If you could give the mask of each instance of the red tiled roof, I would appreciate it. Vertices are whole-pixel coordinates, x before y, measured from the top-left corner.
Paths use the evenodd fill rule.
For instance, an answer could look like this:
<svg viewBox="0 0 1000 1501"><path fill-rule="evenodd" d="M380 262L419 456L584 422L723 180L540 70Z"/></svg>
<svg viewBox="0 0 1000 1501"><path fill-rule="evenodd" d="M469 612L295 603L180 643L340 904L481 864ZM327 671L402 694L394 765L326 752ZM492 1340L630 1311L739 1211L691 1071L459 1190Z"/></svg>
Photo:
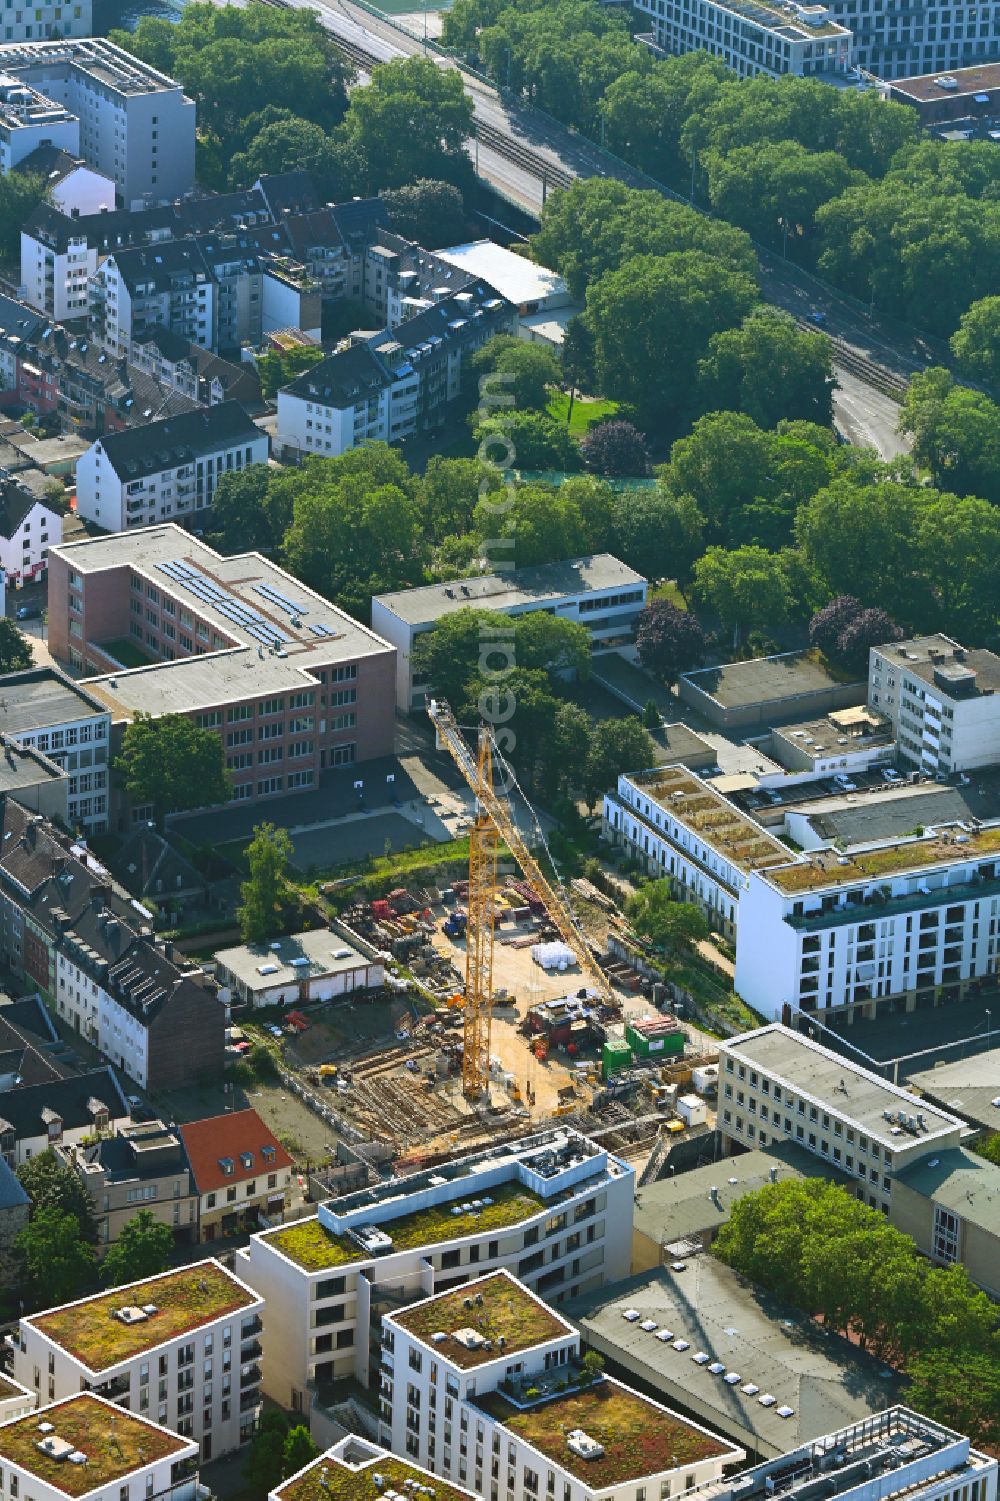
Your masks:
<svg viewBox="0 0 1000 1501"><path fill-rule="evenodd" d="M179 1128L198 1192L202 1194L294 1166L293 1160L253 1108L184 1124ZM263 1153L264 1147L273 1148L273 1159L265 1160ZM222 1165L227 1159L232 1165L231 1171L226 1171Z"/></svg>

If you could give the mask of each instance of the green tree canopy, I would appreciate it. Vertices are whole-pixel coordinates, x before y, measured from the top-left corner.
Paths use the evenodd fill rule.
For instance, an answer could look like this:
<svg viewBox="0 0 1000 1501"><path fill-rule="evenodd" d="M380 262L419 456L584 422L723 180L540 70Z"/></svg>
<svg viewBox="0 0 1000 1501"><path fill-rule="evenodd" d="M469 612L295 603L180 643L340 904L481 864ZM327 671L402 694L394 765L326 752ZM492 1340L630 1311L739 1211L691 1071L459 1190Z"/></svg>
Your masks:
<svg viewBox="0 0 1000 1501"><path fill-rule="evenodd" d="M677 494L661 479L655 488L622 492L615 500L613 513L611 550L626 563L649 579L675 578L683 582L688 579L695 560L702 550L706 520L693 497L685 493Z"/></svg>
<svg viewBox="0 0 1000 1501"><path fill-rule="evenodd" d="M88 1289L94 1279L95 1255L92 1247L82 1238L77 1217L50 1204L35 1211L29 1223L15 1236L14 1249L19 1279L25 1299L31 1307L47 1307L73 1301Z"/></svg>
<svg viewBox="0 0 1000 1501"><path fill-rule="evenodd" d="M557 489L540 484L525 484L515 490L503 515L498 517L490 504L479 503L472 524L493 557L504 556L503 542L509 538L510 546L506 550L517 567L541 564L584 555L593 550L590 545L591 531L578 499L566 483ZM588 488L585 493L589 496L594 493Z"/></svg>
<svg viewBox="0 0 1000 1501"><path fill-rule="evenodd" d="M473 110L458 70L440 68L429 58L414 56L374 67L370 85L353 91L340 134L354 145L366 163L366 191L373 192L401 188L431 176L463 187L471 184L472 168L464 143L472 133Z"/></svg>
<svg viewBox="0 0 1000 1501"><path fill-rule="evenodd" d="M672 899L670 880L659 879L644 882L626 902L626 914L640 936L647 939L657 948L674 953L686 952L707 937L709 929L707 920L701 910L693 904Z"/></svg>
<svg viewBox="0 0 1000 1501"><path fill-rule="evenodd" d="M381 194L387 212L390 226L396 233L429 249L456 244L464 237L465 215L462 193L453 183L431 178L421 178Z"/></svg>
<svg viewBox="0 0 1000 1501"><path fill-rule="evenodd" d="M236 913L243 943L262 944L273 937L279 920L281 901L286 889L286 870L292 851L292 842L286 830L265 822L255 827L253 837L246 847L245 855L249 869L248 879L241 884L241 903Z"/></svg>
<svg viewBox="0 0 1000 1501"><path fill-rule="evenodd" d="M561 375L559 362L554 353L543 345L532 343L511 334L498 334L476 351L470 362L472 373L480 379L491 374L499 377L492 388L510 398L513 411L544 410L549 399L549 387L558 385Z"/></svg>
<svg viewBox="0 0 1000 1501"><path fill-rule="evenodd" d="M1000 392L1000 296L988 296L973 302L961 318L958 328L952 336L951 346L960 374L969 379L980 381Z"/></svg>
<svg viewBox="0 0 1000 1501"><path fill-rule="evenodd" d="M976 495L1000 503L1000 406L983 393L959 386L945 369L936 367L912 376L900 413L900 431L912 434L914 458L930 470L934 483L963 495Z"/></svg>
<svg viewBox="0 0 1000 1501"><path fill-rule="evenodd" d="M830 340L823 334L800 330L790 317L771 309L759 309L745 318L740 328L726 329L711 338L707 355L700 363L698 375L701 404L710 411L737 411L747 414L762 428L774 428L780 420L803 420L827 428L832 422L832 395L834 388Z"/></svg>
<svg viewBox="0 0 1000 1501"><path fill-rule="evenodd" d="M20 234L21 226L45 195L46 187L44 179L39 175L13 170L0 177L0 257L8 261L16 261L20 251Z"/></svg>
<svg viewBox="0 0 1000 1501"><path fill-rule="evenodd" d="M589 807L593 807L604 792L614 787L620 774L648 769L656 763L657 755L655 744L638 717L631 716L618 720L605 720L596 724L593 730L581 781L585 799Z"/></svg>
<svg viewBox="0 0 1000 1501"><path fill-rule="evenodd" d="M0 672L6 673L25 670L32 665L33 659L30 643L24 634L9 617L3 616L0 620Z"/></svg>
<svg viewBox="0 0 1000 1501"><path fill-rule="evenodd" d="M158 1221L150 1210L142 1209L123 1226L118 1238L105 1255L101 1268L103 1280L110 1286L121 1286L134 1281L158 1275L168 1269L175 1239L168 1225Z"/></svg>
<svg viewBox="0 0 1000 1501"><path fill-rule="evenodd" d="M770 627L786 618L791 602L788 578L781 556L757 545L746 545L730 550L711 546L694 567L694 585L698 594L726 625L732 627L734 644L738 644L742 632L756 626Z"/></svg>
<svg viewBox="0 0 1000 1501"><path fill-rule="evenodd" d="M82 1238L89 1243L96 1243L97 1231L93 1203L80 1177L72 1168L61 1161L50 1148L28 1159L17 1168L16 1175L31 1199L33 1214L47 1208L73 1216L77 1222Z"/></svg>
<svg viewBox="0 0 1000 1501"><path fill-rule="evenodd" d="M162 828L166 814L217 805L227 800L229 784L222 738L212 730L198 728L184 715L171 713L158 717L137 713L125 731L120 755L114 769L122 776L125 788L133 805L152 805L157 826Z"/></svg>
<svg viewBox="0 0 1000 1501"><path fill-rule="evenodd" d="M282 1453L282 1465L284 1477L288 1478L307 1466L319 1455L320 1451L312 1439L307 1425L299 1424L290 1429L284 1441Z"/></svg>

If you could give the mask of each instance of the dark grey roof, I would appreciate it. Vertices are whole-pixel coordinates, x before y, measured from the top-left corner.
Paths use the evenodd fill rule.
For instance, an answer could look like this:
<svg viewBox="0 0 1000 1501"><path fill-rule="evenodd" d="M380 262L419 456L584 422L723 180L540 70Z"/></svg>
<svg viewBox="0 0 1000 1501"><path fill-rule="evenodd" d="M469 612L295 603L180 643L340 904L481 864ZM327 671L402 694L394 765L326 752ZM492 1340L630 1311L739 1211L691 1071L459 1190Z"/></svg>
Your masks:
<svg viewBox="0 0 1000 1501"><path fill-rule="evenodd" d="M43 1002L36 996L29 996L3 1004L0 1008L0 1019L16 1027L21 1035L29 1038L33 1042L58 1042L59 1035Z"/></svg>
<svg viewBox="0 0 1000 1501"><path fill-rule="evenodd" d="M163 325L158 325L133 335L133 344L154 345L165 359L175 363L190 356L192 347L188 341Z"/></svg>
<svg viewBox="0 0 1000 1501"><path fill-rule="evenodd" d="M166 240L113 252L118 271L126 286L133 291L138 285L153 286L159 291L168 291L178 285L180 280L193 282L198 273L208 278L210 270L198 242L189 240Z"/></svg>
<svg viewBox="0 0 1000 1501"><path fill-rule="evenodd" d="M921 1196L957 1214L964 1222L978 1225L993 1236L1000 1237L1000 1167L962 1147L954 1147L924 1158L901 1169L896 1174L897 1181Z"/></svg>
<svg viewBox="0 0 1000 1501"><path fill-rule="evenodd" d="M284 389L306 399L313 398L340 407L350 405L391 384L391 377L382 362L366 344L357 344L338 354L334 354L303 372Z"/></svg>
<svg viewBox="0 0 1000 1501"><path fill-rule="evenodd" d="M261 433L239 402L226 401L210 408L200 408L160 421L105 436L98 440L117 475L125 482L184 463L228 444L259 439Z"/></svg>
<svg viewBox="0 0 1000 1501"><path fill-rule="evenodd" d="M194 866L154 828L147 825L137 829L127 838L110 863L110 869L121 883L139 897L148 896L153 899L179 893L202 891L207 883Z"/></svg>
<svg viewBox="0 0 1000 1501"><path fill-rule="evenodd" d="M6 296L0 295L0 336L7 338L16 337L30 342L45 324L45 319L21 302Z"/></svg>
<svg viewBox="0 0 1000 1501"><path fill-rule="evenodd" d="M45 178L49 186L55 185L79 167L87 165L83 160L49 143L37 147L18 163L18 171L28 174L36 174Z"/></svg>
<svg viewBox="0 0 1000 1501"><path fill-rule="evenodd" d="M333 206L333 217L344 240L355 250L370 242L376 235L377 229L388 226L388 214L385 206L380 198L354 199Z"/></svg>
<svg viewBox="0 0 1000 1501"><path fill-rule="evenodd" d="M107 1107L112 1119L126 1119L129 1115L129 1109L115 1070L108 1065L75 1077L48 1081L40 1084L19 1088L0 1094L0 1118L8 1124L18 1140L45 1135L46 1126L42 1111L53 1111L62 1121L64 1130L86 1128L94 1119L90 1101L97 1100Z"/></svg>
<svg viewBox="0 0 1000 1501"><path fill-rule="evenodd" d="M57 669L49 667L36 667L0 676L0 731L17 735L97 714L108 715L109 709L82 686Z"/></svg>
<svg viewBox="0 0 1000 1501"><path fill-rule="evenodd" d="M320 199L311 176L307 170L296 169L282 173L265 175L259 178L254 187L261 195L273 217L277 219L288 213L299 213L320 207Z"/></svg>
<svg viewBox="0 0 1000 1501"><path fill-rule="evenodd" d="M37 498L12 478L0 479L0 536L8 540L12 538L27 515L37 503Z"/></svg>

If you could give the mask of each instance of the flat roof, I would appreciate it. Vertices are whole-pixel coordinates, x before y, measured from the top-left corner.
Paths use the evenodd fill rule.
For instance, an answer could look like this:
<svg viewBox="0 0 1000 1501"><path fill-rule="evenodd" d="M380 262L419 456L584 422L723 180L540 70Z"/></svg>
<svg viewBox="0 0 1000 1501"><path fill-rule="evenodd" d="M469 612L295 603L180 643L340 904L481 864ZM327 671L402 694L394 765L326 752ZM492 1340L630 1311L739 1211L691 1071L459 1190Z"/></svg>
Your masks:
<svg viewBox="0 0 1000 1501"><path fill-rule="evenodd" d="M15 795L27 787L65 778L68 774L44 755L30 747L24 748L8 735L0 734L0 793L11 793Z"/></svg>
<svg viewBox="0 0 1000 1501"><path fill-rule="evenodd" d="M835 674L822 660L818 652L802 651L755 659L751 659L695 670L681 675L681 680L689 683L727 709L747 707L844 686L856 681L848 676ZM857 683L859 703L864 698L864 682L858 678Z"/></svg>
<svg viewBox="0 0 1000 1501"><path fill-rule="evenodd" d="M13 736L106 714L108 708L85 689L54 668L33 668L0 677L0 731Z"/></svg>
<svg viewBox="0 0 1000 1501"><path fill-rule="evenodd" d="M0 1461L15 1465L42 1482L71 1497L81 1497L100 1488L125 1479L139 1469L165 1459L196 1458L198 1445L89 1392L40 1408L25 1417L0 1425ZM40 1448L39 1443L47 1441L59 1450L61 1458ZM87 1463L69 1461L69 1452L85 1454ZM51 1424L53 1432L42 1431L42 1424ZM51 1440L61 1440L63 1444L53 1445Z"/></svg>
<svg viewBox="0 0 1000 1501"><path fill-rule="evenodd" d="M892 1404L901 1383L892 1373L841 1338L821 1329L806 1315L777 1301L705 1252L691 1257L678 1272L665 1266L619 1285L610 1298L607 1288L568 1306L569 1315L579 1324L585 1341L653 1388L680 1402L721 1431L741 1436L760 1452L783 1453L803 1442ZM770 1394L776 1401L761 1406L760 1398ZM676 1350L674 1340L686 1341L686 1348Z"/></svg>
<svg viewBox="0 0 1000 1501"><path fill-rule="evenodd" d="M661 1473L674 1471L707 1458L727 1458L730 1463L742 1457L727 1441L607 1376L592 1386L563 1394L526 1407L516 1405L497 1390L478 1398L477 1406L551 1461L581 1480L590 1491L599 1491ZM570 1448L567 1439L577 1429L604 1446L601 1456L583 1459Z"/></svg>
<svg viewBox="0 0 1000 1501"><path fill-rule="evenodd" d="M777 1022L720 1044L723 1056L729 1055L777 1078L830 1113L851 1122L877 1142L895 1151L917 1140L925 1144L959 1131L964 1123L853 1062ZM892 1123L885 1119L885 1112L902 1110L909 1116L922 1115L927 1127L913 1135L906 1129L894 1135Z"/></svg>
<svg viewBox="0 0 1000 1501"><path fill-rule="evenodd" d="M942 633L881 646L874 649L888 661L922 680L934 691L951 698L970 699L981 695L984 689L993 694L1000 689L1000 656L985 649L966 649Z"/></svg>
<svg viewBox="0 0 1000 1501"><path fill-rule="evenodd" d="M952 99L961 96L1000 88L1000 61L971 67L947 69L930 74L918 75L892 81L889 88L921 102ZM955 79L958 85L957 89L943 89L935 82L938 78L947 76Z"/></svg>
<svg viewBox="0 0 1000 1501"><path fill-rule="evenodd" d="M647 580L608 552L515 570L504 576L496 574L481 575L375 596L376 601L410 626L429 627L444 617L465 608L492 610L518 610L544 607L547 603L593 591L622 587L644 586Z"/></svg>
<svg viewBox="0 0 1000 1501"><path fill-rule="evenodd" d="M215 1260L208 1260L25 1318L26 1322L69 1353L93 1373L103 1372L173 1339L261 1302L258 1296ZM131 1312L126 1322L118 1316L123 1309Z"/></svg>
<svg viewBox="0 0 1000 1501"><path fill-rule="evenodd" d="M278 986L326 975L343 973L371 963L372 958L329 929L320 928L284 937L267 944L238 946L215 952L215 961L251 990L262 991Z"/></svg>
<svg viewBox="0 0 1000 1501"><path fill-rule="evenodd" d="M934 1099L941 1107L960 1115L972 1122L989 1130L1000 1131L1000 1047L952 1062L940 1064L909 1076L909 1085Z"/></svg>
<svg viewBox="0 0 1000 1501"><path fill-rule="evenodd" d="M517 306L558 296L569 299L565 280L556 273L488 239L484 239L450 247L434 252L438 258L488 282L504 298Z"/></svg>
<svg viewBox="0 0 1000 1501"><path fill-rule="evenodd" d="M139 58L104 38L81 38L74 39L13 43L0 46L0 70L20 73L23 69L49 69L60 64L81 70L112 89L128 95L170 90L180 91L180 85Z"/></svg>
<svg viewBox="0 0 1000 1501"><path fill-rule="evenodd" d="M278 664L305 668L392 650L381 638L261 554L254 551L226 557L173 522L60 544L49 551L83 576L126 567L203 618L220 637L232 645L252 648L256 662L241 664L243 671L264 671L276 642L285 654ZM134 672L169 672L178 664L160 663ZM207 665L218 660L218 652L198 659ZM207 666L213 674L220 669Z"/></svg>
<svg viewBox="0 0 1000 1501"><path fill-rule="evenodd" d="M781 805L783 811L805 812L814 831L822 838L846 848L901 838L918 827L931 828L973 820L987 822L1000 817L1000 780L992 769L982 771L967 785L947 786L928 780L891 786L861 787L860 793L811 796L808 788L790 788Z"/></svg>
<svg viewBox="0 0 1000 1501"><path fill-rule="evenodd" d="M930 830L926 833L844 853L836 848L813 851L782 867L768 871L765 878L786 895L873 881L883 877L921 871L930 867L960 864L1000 853L1000 828L999 824L973 829L956 826ZM946 901L948 888L940 887L937 893Z"/></svg>
<svg viewBox="0 0 1000 1501"><path fill-rule="evenodd" d="M395 1324L433 1348L434 1354L462 1369L472 1369L493 1360L504 1358L562 1337L572 1337L576 1330L506 1271L502 1270L423 1301L390 1316Z"/></svg>
<svg viewBox="0 0 1000 1501"><path fill-rule="evenodd" d="M874 746L891 743L895 737L891 722L867 709L848 709L804 722L771 727L772 733L790 742L796 749L813 758L825 755L848 754ZM861 716L843 720L840 715Z"/></svg>
<svg viewBox="0 0 1000 1501"><path fill-rule="evenodd" d="M421 1496L421 1491L413 1487L430 1487L436 1501L469 1501L472 1493L445 1481L441 1477L376 1447L365 1440L353 1436L342 1441L289 1479L281 1483L271 1494L279 1501L380 1501L392 1491L398 1497Z"/></svg>
<svg viewBox="0 0 1000 1501"><path fill-rule="evenodd" d="M767 1149L756 1149L643 1185L636 1198L632 1228L662 1245L699 1236L707 1231L713 1233L728 1221L733 1208L745 1195L772 1183L816 1177L843 1184L850 1181L847 1175L792 1141L776 1141Z"/></svg>
<svg viewBox="0 0 1000 1501"><path fill-rule="evenodd" d="M1000 1167L959 1145L903 1168L897 1175L898 1182L958 1215L964 1222L978 1226L993 1236L1000 1236Z"/></svg>
<svg viewBox="0 0 1000 1501"><path fill-rule="evenodd" d="M787 863L791 856L788 848L687 768L680 765L668 765L627 777L641 794L690 829L735 867L745 872Z"/></svg>

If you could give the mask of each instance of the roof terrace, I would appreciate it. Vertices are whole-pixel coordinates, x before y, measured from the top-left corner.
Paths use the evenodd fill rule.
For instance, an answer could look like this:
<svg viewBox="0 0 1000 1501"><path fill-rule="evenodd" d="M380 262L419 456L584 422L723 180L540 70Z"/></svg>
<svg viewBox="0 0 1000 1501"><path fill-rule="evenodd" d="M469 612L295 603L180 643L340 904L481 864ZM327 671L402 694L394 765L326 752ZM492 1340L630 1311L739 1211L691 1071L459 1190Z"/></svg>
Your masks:
<svg viewBox="0 0 1000 1501"><path fill-rule="evenodd" d="M17 1467L70 1497L81 1497L105 1485L124 1479L137 1470L171 1456L184 1459L197 1457L197 1445L90 1394L80 1394L0 1426L0 1460Z"/></svg>
<svg viewBox="0 0 1000 1501"><path fill-rule="evenodd" d="M789 853L787 848L705 783L681 766L673 765L629 777L640 793L694 832L724 859L743 872L781 865L788 861Z"/></svg>
<svg viewBox="0 0 1000 1501"><path fill-rule="evenodd" d="M409 1333L434 1346L438 1354L461 1369L471 1369L495 1359L507 1357L555 1339L575 1336L575 1330L507 1273L500 1270L490 1276L426 1300L393 1315L392 1320Z"/></svg>
<svg viewBox="0 0 1000 1501"><path fill-rule="evenodd" d="M81 1362L90 1372L101 1373L133 1357L230 1314L256 1305L260 1299L217 1262L205 1261L27 1318L26 1322Z"/></svg>

